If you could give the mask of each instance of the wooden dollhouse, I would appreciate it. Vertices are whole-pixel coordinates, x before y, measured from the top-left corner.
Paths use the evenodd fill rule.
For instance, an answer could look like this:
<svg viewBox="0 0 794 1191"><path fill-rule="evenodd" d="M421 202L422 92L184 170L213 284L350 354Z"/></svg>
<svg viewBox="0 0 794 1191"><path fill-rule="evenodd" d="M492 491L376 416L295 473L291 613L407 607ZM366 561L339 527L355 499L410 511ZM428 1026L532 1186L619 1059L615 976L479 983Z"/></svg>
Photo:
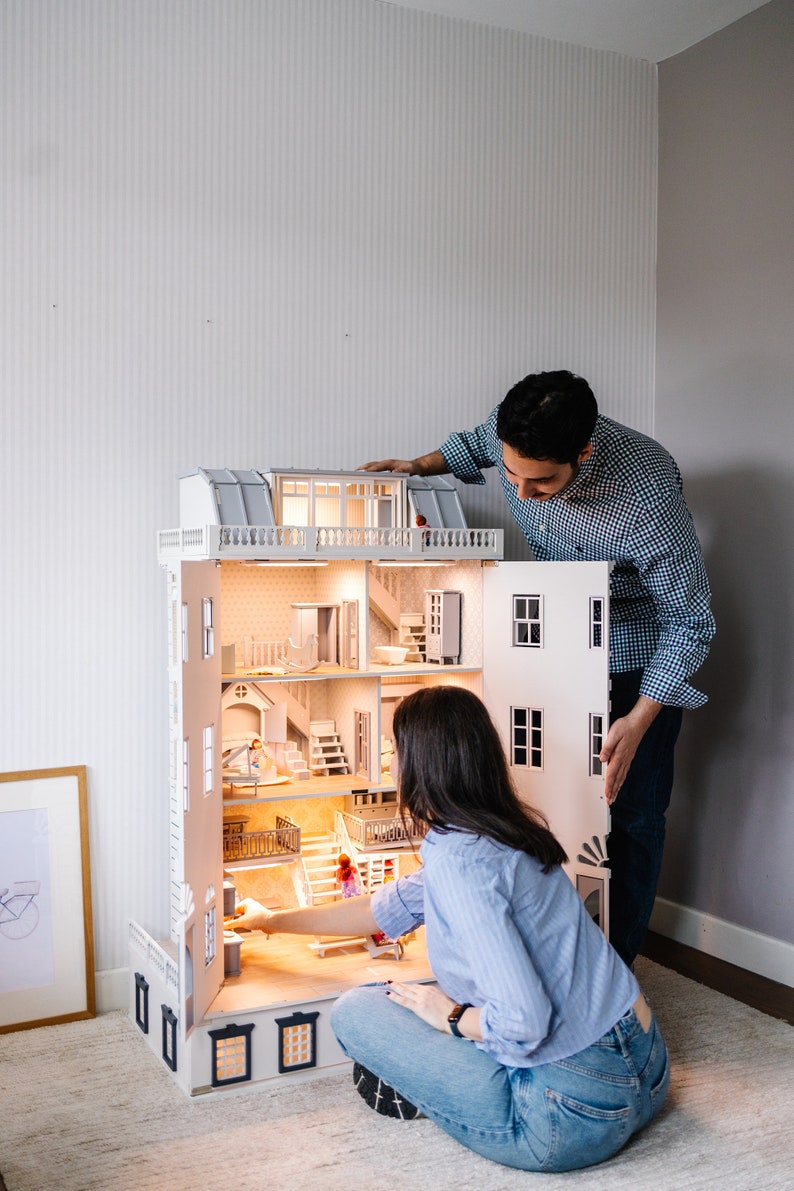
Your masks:
<svg viewBox="0 0 794 1191"><path fill-rule="evenodd" d="M364 893L417 867L416 836L399 815L390 771L392 715L401 698L424 685L461 684L483 697L500 731L518 791L545 812L571 858L568 873L603 929L608 926L607 811L599 752L608 717L608 563L503 563L501 530L467 527L456 489L444 480L357 472L199 469L180 479L180 527L160 532L157 545L167 587L170 769L170 938L157 940L138 923L130 923L131 1015L184 1091L193 1095L248 1083L307 1078L347 1062L328 1025L329 1008L341 991L363 982L392 979L432 980L420 931L406 941L380 937L337 939L236 933L231 920L236 902L249 895L270 907L315 904L341 895L336 876L340 853L351 857Z"/></svg>

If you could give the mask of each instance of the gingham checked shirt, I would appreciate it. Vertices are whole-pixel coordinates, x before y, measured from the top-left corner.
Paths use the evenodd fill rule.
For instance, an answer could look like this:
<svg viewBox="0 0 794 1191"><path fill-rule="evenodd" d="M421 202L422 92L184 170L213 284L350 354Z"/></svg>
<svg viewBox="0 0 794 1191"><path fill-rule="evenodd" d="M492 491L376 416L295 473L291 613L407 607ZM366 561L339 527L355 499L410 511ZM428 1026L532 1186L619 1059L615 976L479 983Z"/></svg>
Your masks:
<svg viewBox="0 0 794 1191"><path fill-rule="evenodd" d="M593 451L567 489L544 501L518 499L516 487L505 476L501 442L496 433L497 405L485 423L468 432L452 433L440 449L449 471L464 482L485 484L481 469L496 466L510 510L536 558L543 561L613 560L610 609L610 668L615 672L643 669L640 694L667 705L695 708L708 700L687 681L705 660L716 627L710 609L710 590L697 535L683 495L681 475L673 458L654 440L601 415L592 436Z"/></svg>

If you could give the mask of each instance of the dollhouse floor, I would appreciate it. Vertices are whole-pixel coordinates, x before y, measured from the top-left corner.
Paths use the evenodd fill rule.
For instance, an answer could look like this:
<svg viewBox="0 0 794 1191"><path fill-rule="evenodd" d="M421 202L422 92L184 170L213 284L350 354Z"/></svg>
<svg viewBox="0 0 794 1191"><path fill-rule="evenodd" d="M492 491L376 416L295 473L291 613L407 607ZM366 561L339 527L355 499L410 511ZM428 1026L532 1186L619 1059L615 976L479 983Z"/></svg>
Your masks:
<svg viewBox="0 0 794 1191"><path fill-rule="evenodd" d="M423 928L405 943L403 957L398 961L391 951L373 959L363 946L354 943L326 951L324 958L309 949L313 937L289 935L266 937L259 932L241 935L241 975L229 977L208 1011L208 1017L282 1004L337 996L348 989L365 983L398 979L404 982L433 979L427 959Z"/></svg>

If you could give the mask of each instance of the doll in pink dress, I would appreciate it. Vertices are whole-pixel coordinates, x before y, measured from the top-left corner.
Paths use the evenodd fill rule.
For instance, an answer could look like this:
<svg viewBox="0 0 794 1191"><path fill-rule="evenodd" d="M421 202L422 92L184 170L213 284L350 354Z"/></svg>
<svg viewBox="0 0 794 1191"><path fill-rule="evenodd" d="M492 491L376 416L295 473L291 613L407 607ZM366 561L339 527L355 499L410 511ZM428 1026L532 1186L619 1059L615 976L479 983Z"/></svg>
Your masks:
<svg viewBox="0 0 794 1191"><path fill-rule="evenodd" d="M341 853L338 858L338 866L335 876L337 883L341 886L343 899L361 895L362 891L358 878L358 871L347 854Z"/></svg>

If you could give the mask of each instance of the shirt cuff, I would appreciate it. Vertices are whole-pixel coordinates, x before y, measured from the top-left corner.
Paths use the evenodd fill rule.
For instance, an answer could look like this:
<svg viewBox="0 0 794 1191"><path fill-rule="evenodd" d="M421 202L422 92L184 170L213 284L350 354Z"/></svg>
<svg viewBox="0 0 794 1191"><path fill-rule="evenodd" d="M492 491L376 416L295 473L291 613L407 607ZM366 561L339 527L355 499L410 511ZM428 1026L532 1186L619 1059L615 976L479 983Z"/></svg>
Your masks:
<svg viewBox="0 0 794 1191"><path fill-rule="evenodd" d="M643 674L639 690L639 694L666 706L681 707L687 709L697 709L709 701L707 696L683 680L671 683L669 675L662 674L646 669Z"/></svg>
<svg viewBox="0 0 794 1191"><path fill-rule="evenodd" d="M395 939L423 925L423 919L412 912L401 897L399 882L390 882L377 888L371 898L370 909L380 930L390 938Z"/></svg>

